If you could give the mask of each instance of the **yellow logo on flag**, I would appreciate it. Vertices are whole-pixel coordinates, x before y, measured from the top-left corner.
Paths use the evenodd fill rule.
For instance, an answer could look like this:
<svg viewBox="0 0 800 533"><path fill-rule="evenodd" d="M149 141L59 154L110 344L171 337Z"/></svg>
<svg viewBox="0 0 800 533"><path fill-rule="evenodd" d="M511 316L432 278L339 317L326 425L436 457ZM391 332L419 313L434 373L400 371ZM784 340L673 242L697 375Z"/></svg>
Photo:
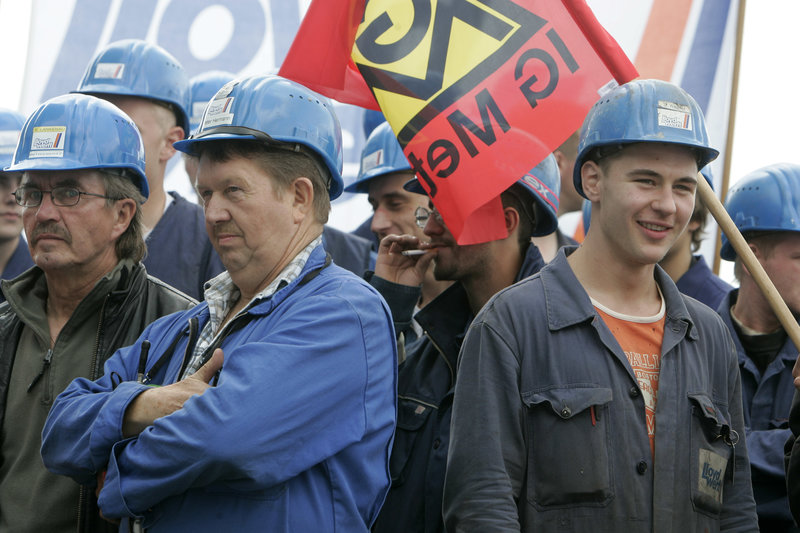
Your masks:
<svg viewBox="0 0 800 533"><path fill-rule="evenodd" d="M411 129L416 130L479 83L519 47L510 45L519 32L525 34L525 41L545 24L544 20L506 0L369 0L353 46L352 57L396 132L407 129L416 116L417 122ZM534 22L523 33L521 21Z"/></svg>

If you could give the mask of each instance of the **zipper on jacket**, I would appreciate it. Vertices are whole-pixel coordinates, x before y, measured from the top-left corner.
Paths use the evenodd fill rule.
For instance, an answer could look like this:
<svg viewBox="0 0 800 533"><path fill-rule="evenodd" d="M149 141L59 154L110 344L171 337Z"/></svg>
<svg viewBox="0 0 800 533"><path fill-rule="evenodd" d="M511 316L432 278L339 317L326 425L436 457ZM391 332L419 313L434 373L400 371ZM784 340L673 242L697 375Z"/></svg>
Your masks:
<svg viewBox="0 0 800 533"><path fill-rule="evenodd" d="M42 368L39 373L32 381L27 388L27 392L30 393L33 388L41 379L49 369L53 355L52 349L48 348L45 355L43 359L43 363Z"/></svg>
<svg viewBox="0 0 800 533"><path fill-rule="evenodd" d="M81 533L83 519L84 517L84 511L83 509L86 502L86 493L89 489L85 486L80 486L79 492L79 496L77 514L77 527L76 532Z"/></svg>
<svg viewBox="0 0 800 533"><path fill-rule="evenodd" d="M91 364L89 372L89 379L94 380L98 378L97 360L100 346L100 340L104 318L104 311L108 300L111 294L107 294L103 301L100 311L100 317L97 328L93 353L92 352Z"/></svg>
<svg viewBox="0 0 800 533"><path fill-rule="evenodd" d="M455 370L450 363L444 352L429 334L426 330L424 335L429 339L441 358L443 359L449 371L451 379L449 388L453 387L455 383Z"/></svg>

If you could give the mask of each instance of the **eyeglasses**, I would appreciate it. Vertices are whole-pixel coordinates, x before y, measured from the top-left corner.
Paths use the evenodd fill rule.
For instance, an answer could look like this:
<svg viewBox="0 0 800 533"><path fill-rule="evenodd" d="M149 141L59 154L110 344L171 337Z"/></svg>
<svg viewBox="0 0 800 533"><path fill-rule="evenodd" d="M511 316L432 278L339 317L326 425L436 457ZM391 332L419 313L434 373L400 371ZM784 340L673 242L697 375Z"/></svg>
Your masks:
<svg viewBox="0 0 800 533"><path fill-rule="evenodd" d="M116 198L98 194L81 191L73 187L55 187L51 190L43 190L33 187L23 186L14 191L13 195L17 204L23 207L36 207L40 205L42 201L44 193L49 193L52 203L56 206L67 207L77 205L80 200L81 196L89 196L107 199L116 200Z"/></svg>
<svg viewBox="0 0 800 533"><path fill-rule="evenodd" d="M433 216L435 221L440 225L444 226L444 222L442 217L435 207L431 210L421 206L415 210L415 219L416 225L420 228L425 228L426 225L430 217Z"/></svg>

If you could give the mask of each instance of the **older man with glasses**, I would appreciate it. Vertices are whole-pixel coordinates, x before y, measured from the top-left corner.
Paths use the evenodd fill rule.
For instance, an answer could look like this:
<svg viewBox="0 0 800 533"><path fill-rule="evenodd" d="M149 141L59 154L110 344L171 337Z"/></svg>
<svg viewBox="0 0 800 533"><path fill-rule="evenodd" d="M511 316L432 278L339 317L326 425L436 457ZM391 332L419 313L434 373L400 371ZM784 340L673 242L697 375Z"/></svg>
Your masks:
<svg viewBox="0 0 800 533"><path fill-rule="evenodd" d="M111 104L87 95L66 95L50 100L38 108L24 124L12 163L6 170L23 176L13 198L22 209L22 221L35 267L1 285L8 302L0 308L0 514L0 531L31 532L101 531L112 526L99 517L93 488L81 487L69 478L53 475L44 468L39 452L42 428L55 397L76 377L99 378L106 360L117 348L131 344L147 324L159 317L194 305L193 299L149 276L141 262L145 252L140 208L148 194L141 137L130 118Z"/></svg>

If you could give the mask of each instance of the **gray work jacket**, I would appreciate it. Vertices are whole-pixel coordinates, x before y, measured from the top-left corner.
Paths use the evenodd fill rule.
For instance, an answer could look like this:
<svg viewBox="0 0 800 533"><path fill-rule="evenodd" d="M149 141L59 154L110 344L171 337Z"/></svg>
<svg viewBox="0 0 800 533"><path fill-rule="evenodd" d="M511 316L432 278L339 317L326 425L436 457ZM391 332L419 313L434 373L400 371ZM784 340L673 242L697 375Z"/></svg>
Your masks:
<svg viewBox="0 0 800 533"><path fill-rule="evenodd" d="M716 312L681 293L659 266L654 274L667 304L656 412L655 461L650 451L642 394L628 360L569 267L564 249L538 274L498 293L475 318L462 346L454 402L444 497L444 517L448 533L480 531L649 533L758 530L744 432L738 362L730 335Z"/></svg>

